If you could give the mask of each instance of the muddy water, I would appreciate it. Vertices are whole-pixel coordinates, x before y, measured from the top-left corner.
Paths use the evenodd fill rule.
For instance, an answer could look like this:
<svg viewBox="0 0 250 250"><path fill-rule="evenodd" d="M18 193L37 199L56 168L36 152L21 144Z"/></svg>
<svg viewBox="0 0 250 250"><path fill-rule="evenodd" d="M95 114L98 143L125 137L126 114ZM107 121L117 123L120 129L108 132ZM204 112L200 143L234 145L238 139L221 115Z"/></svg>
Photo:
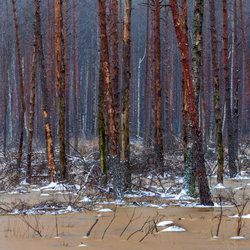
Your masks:
<svg viewBox="0 0 250 250"><path fill-rule="evenodd" d="M215 234L218 222L214 217L219 214L219 208L195 208L172 206L168 206L163 209L144 207L137 207L135 210L135 218L140 216L140 218L132 222L121 238L121 233L127 224L134 211L134 207L116 207L116 216L113 222L107 230L104 239L101 239L106 228L114 216L114 212L87 212L59 215L56 218L55 215L30 216L27 221L34 226L38 223L43 238L39 237L22 221L20 216L0 216L0 238L1 242L0 249L27 250L51 250L73 248L78 248L112 250L143 249L143 250L170 249L176 250L215 249L227 250L230 249L250 249L250 219L244 219L244 227L241 234L247 238L240 240L233 240L228 238L235 235L237 219L227 217L236 213L235 208L223 208L224 215L219 234L219 239L212 239L212 234ZM186 232L158 232L153 235L149 235L141 242L139 242L145 234L145 231L136 233L128 241L127 239L132 233L140 229L149 216L154 217L157 213L161 216L166 216L161 220L172 220L174 224L187 230ZM14 197L34 201L37 199L48 199L48 197L39 197L39 194L29 194ZM227 181L225 186L244 186L246 182ZM99 220L88 238L83 238L98 217ZM1 195L2 200L12 200L14 196L6 195ZM250 211L250 205L249 203L243 214L248 214ZM159 231L166 227L158 227ZM60 238L55 238L58 232ZM87 245L80 247L81 243ZM113 211L115 207L110 206ZM246 192L250 191L249 187Z"/></svg>

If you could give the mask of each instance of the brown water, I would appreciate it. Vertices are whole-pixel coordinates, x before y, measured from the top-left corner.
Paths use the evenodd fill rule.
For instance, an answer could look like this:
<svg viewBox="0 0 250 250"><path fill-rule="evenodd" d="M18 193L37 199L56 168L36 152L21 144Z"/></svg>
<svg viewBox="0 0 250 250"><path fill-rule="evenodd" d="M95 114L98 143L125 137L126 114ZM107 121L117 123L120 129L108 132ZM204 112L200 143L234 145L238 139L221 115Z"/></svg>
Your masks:
<svg viewBox="0 0 250 250"><path fill-rule="evenodd" d="M0 249L27 250L51 250L71 248L78 248L112 250L143 249L143 250L154 249L188 250L203 249L219 249L223 250L234 249L250 249L250 219L243 219L245 225L241 234L247 238L240 240L233 240L228 238L235 235L237 220L236 218L228 218L228 216L236 213L235 208L224 208L224 214L227 216L223 218L219 235L219 239L212 239L212 234L215 234L218 222L214 217L219 214L219 208L190 208L184 207L170 206L163 209L144 207L137 207L135 211L135 217L141 216L139 219L131 223L121 238L120 235L134 211L134 207L117 207L116 217L107 231L103 240L101 240L104 231L114 216L113 212L106 213L94 212L87 212L59 215L57 217L57 225L60 238L55 238L57 234L56 225L56 219L55 215L29 216L28 221L31 225L36 226L35 218L39 224L43 238L38 236L22 221L20 216L0 216L0 238L1 240ZM140 228L149 216L153 217L157 214L166 216L161 220L172 220L174 224L186 229L186 232L160 232L148 236L141 242L138 241L145 235L145 232L139 232L134 235L127 241L128 236ZM39 197L38 193L34 194L15 196L21 198L32 201L48 199L48 197ZM99 220L88 238L83 238L98 217ZM235 182L228 181L227 185L241 186L245 183L239 182ZM1 195L1 199L11 201L14 196L6 195ZM250 209L250 203L245 210L244 214L248 214ZM87 247L78 247L82 242ZM166 227L158 228L160 231ZM110 206L113 210L115 208Z"/></svg>

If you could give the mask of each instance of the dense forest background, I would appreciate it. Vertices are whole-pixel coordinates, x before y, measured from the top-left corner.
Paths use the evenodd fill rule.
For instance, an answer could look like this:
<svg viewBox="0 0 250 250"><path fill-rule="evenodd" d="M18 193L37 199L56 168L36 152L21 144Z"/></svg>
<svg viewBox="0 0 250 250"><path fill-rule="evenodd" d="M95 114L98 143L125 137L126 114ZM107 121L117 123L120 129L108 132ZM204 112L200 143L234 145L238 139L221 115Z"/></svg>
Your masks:
<svg viewBox="0 0 250 250"><path fill-rule="evenodd" d="M43 48L44 65L46 72L49 113L54 149L59 145L59 120L58 105L60 99L57 80L58 72L56 8L59 1L50 0L40 1L41 33L34 39L34 30L39 31L35 23L39 19L34 19L34 0L16 0L16 9L20 49L20 60L19 60L16 30L12 0L1 1L0 3L1 10L0 29L0 58L1 146L4 153L9 150L18 148L22 126L22 114L24 110L24 149L27 150L29 138L31 97L32 93L32 78L34 70L36 79L34 115L34 143L45 149L44 127L46 122L44 118L43 71L41 66L33 64L34 45L42 36L42 42L38 50ZM62 0L62 24L64 44L63 48L65 67L65 139L66 151L68 155L81 151L84 140L98 138L98 102L100 94L100 58L102 50L100 46L100 22L98 8L98 1L88 0ZM155 1L139 0L132 0L131 27L131 46L129 102L129 121L130 141L137 140L146 148L154 141L155 133L152 110L155 104L153 88L155 81L151 71L155 67L156 59L154 52L155 40ZM169 1L158 1L160 5L160 89L162 101L161 108L161 114L163 134L163 150L169 149L175 145L174 141L183 137L183 115L184 105L182 81L182 67L180 50L176 35ZM227 0L228 7L227 14L228 18L229 58L231 113L234 114L235 98L235 61L239 62L237 70L239 87L238 94L239 103L238 110L238 135L240 139L248 137L249 131L249 99L248 58L244 60L245 55L249 54L250 42L249 33L250 17L250 4L248 0L236 1L238 9L234 10L234 0ZM204 6L202 34L203 36L202 53L201 86L198 112L200 117L199 124L203 134L203 141L204 145L217 140L216 129L216 117L214 107L214 83L213 78L211 28L209 0L204 0ZM218 59L219 65L220 87L219 92L223 139L227 142L226 97L225 72L223 34L223 1L215 1ZM125 1L119 0L118 5L118 43L119 93L122 92L124 53L123 48ZM111 68L114 64L112 55L114 27L112 21L113 2L109 0L106 4L108 50L110 54ZM195 5L196 0L187 1L188 38L191 49L193 45L193 29ZM242 40L242 29L246 35L246 54L244 55L244 44ZM23 104L22 101L22 86L20 86L20 64L23 77ZM174 1L179 3L179 12L183 14L182 1ZM235 47L235 38L236 32L238 37L237 46ZM234 20L234 14L236 10L237 15L236 24ZM239 51L235 59L235 48ZM240 18L240 12L243 16L243 24ZM240 1L243 5L242 11L239 5ZM122 94L118 98L122 103ZM233 124L235 119L233 114Z"/></svg>

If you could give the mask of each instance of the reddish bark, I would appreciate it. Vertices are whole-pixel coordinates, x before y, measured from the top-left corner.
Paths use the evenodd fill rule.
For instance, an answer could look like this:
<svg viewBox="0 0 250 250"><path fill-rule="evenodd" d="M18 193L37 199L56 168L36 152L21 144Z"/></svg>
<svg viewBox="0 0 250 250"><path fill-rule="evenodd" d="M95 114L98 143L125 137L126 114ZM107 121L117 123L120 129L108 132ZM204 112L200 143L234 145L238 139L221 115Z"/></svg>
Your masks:
<svg viewBox="0 0 250 250"><path fill-rule="evenodd" d="M160 32L160 4L159 0L155 0L155 20L154 41L154 49L155 81L155 122L156 126L155 143L155 148L158 159L158 161L161 167L163 167L163 150L162 129L162 111L161 82L161 53ZM159 170L162 172L164 170Z"/></svg>
<svg viewBox="0 0 250 250"><path fill-rule="evenodd" d="M178 8L177 0L170 0L174 25L178 42L181 55L182 66L184 70L185 84L187 91L190 118L192 127L193 141L194 154L196 171L197 175L200 198L201 204L206 205L213 205L213 201L211 200L211 196L207 179L204 157L204 152L202 146L202 138L199 126L199 122L197 109L195 100L195 96L192 78L191 69L191 64L189 56L189 48L185 40L185 35L183 30Z"/></svg>

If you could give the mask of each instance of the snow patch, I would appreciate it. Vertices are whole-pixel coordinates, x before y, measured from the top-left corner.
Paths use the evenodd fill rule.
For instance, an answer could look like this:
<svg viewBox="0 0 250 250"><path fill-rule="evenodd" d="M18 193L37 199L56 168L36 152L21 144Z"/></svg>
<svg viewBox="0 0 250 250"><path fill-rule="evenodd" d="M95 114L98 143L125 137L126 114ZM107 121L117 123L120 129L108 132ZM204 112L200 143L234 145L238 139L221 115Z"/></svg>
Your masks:
<svg viewBox="0 0 250 250"><path fill-rule="evenodd" d="M228 238L230 239L245 239L245 237L241 236L235 236L233 237Z"/></svg>
<svg viewBox="0 0 250 250"><path fill-rule="evenodd" d="M166 228L160 232L182 232L187 231L185 229L177 226L173 226Z"/></svg>
<svg viewBox="0 0 250 250"><path fill-rule="evenodd" d="M214 188L215 189L225 189L225 187L222 183L218 183Z"/></svg>
<svg viewBox="0 0 250 250"><path fill-rule="evenodd" d="M99 212L112 212L114 211L108 208L104 208L106 209L101 209L97 211Z"/></svg>
<svg viewBox="0 0 250 250"><path fill-rule="evenodd" d="M155 225L161 227L167 226L173 224L173 221L163 221L158 223Z"/></svg>

